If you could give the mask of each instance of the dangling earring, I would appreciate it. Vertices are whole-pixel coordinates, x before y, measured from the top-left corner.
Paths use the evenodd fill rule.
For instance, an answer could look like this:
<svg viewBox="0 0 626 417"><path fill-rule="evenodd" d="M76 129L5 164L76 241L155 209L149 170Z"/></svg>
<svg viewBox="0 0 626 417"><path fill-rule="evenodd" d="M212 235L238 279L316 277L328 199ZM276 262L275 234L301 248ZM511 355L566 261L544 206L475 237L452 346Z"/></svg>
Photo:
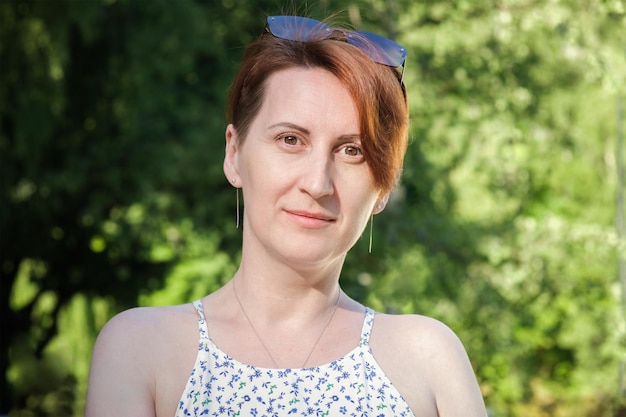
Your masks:
<svg viewBox="0 0 626 417"><path fill-rule="evenodd" d="M240 212L239 193L239 188L236 188L236 226L237 230L239 228L240 218Z"/></svg>
<svg viewBox="0 0 626 417"><path fill-rule="evenodd" d="M236 182L236 179L231 179L231 181L236 190L236 226L237 230L239 228L240 220L240 215L239 188L235 186Z"/></svg>
<svg viewBox="0 0 626 417"><path fill-rule="evenodd" d="M373 234L373 214L371 214L370 223L369 243L369 249L368 251L371 255L372 250Z"/></svg>

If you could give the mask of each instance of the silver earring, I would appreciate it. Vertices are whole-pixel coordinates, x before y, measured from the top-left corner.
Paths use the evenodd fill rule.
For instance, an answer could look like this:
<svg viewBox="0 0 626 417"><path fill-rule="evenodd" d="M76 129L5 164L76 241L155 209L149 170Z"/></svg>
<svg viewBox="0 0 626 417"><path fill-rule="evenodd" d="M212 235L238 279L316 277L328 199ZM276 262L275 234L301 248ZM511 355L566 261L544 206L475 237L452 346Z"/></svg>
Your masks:
<svg viewBox="0 0 626 417"><path fill-rule="evenodd" d="M368 251L371 255L372 250L373 234L373 219L374 215L372 214L371 213L370 224L369 243L369 249Z"/></svg>
<svg viewBox="0 0 626 417"><path fill-rule="evenodd" d="M237 230L239 228L240 220L240 215L239 188L236 188L236 226Z"/></svg>
<svg viewBox="0 0 626 417"><path fill-rule="evenodd" d="M240 220L240 215L239 188L235 186L236 182L236 179L232 178L231 181L236 190L236 228L239 228Z"/></svg>

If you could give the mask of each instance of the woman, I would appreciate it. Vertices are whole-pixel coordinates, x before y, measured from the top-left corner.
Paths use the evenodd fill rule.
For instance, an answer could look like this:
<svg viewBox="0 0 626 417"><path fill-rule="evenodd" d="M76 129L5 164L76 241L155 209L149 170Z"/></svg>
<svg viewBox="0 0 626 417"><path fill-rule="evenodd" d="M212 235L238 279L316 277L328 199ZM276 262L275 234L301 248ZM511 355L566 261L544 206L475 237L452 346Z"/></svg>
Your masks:
<svg viewBox="0 0 626 417"><path fill-rule="evenodd" d="M241 264L233 278L224 287L194 303L180 306L133 309L116 316L102 330L94 350L86 410L86 416L156 416L237 415L280 416L284 415L415 416L486 416L485 408L467 355L456 336L440 322L421 316L376 314L342 293L338 282L345 256L363 232L370 218L383 210L398 177L407 143L408 109L400 68L404 63L405 51L398 45L377 35L331 29L318 21L298 17L269 17L266 31L248 47L230 93L224 171L229 182L242 191L246 203Z"/></svg>

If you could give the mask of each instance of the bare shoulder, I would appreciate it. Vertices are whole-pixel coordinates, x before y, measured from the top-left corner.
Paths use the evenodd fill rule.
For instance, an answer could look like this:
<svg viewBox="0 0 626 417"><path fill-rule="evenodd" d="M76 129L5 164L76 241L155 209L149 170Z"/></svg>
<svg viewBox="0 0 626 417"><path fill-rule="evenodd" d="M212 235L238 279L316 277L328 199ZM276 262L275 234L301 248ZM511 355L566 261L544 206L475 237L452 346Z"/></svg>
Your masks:
<svg viewBox="0 0 626 417"><path fill-rule="evenodd" d="M139 338L147 336L156 336L170 332L175 332L180 321L187 322L195 313L190 304L183 305L160 307L139 307L130 309L122 312L113 317L103 328L99 336L99 339L120 341L120 339L132 342Z"/></svg>
<svg viewBox="0 0 626 417"><path fill-rule="evenodd" d="M191 319L194 313L191 305L181 305L168 307L138 307L121 312L108 321L99 334L94 349L94 355L106 354L111 351L115 351L118 360L138 360L142 362L150 359L150 352L164 353L154 349L160 346L157 342L162 339L173 340L195 321Z"/></svg>
<svg viewBox="0 0 626 417"><path fill-rule="evenodd" d="M434 344L446 343L459 340L456 334L446 325L440 321L423 315L403 314L391 314L377 313L375 323L377 330L383 333L388 337L405 339L404 343L418 344L422 347L427 347Z"/></svg>
<svg viewBox="0 0 626 417"><path fill-rule="evenodd" d="M480 391L470 362L462 342L452 330L440 321L422 315L399 315L377 314L371 338L372 351L385 372L407 401L416 415L451 416L461 415L470 416L485 416L486 412Z"/></svg>
<svg viewBox="0 0 626 417"><path fill-rule="evenodd" d="M192 329L197 320L193 319L193 307L189 305L168 307L147 307L130 309L115 316L103 327L96 341L93 352L89 380L86 410L87 417L110 415L126 416L131 415L154 416L158 405L154 400L156 393L156 381L161 373L171 372L163 367L163 363L169 363L177 358L177 343L193 343L194 333Z"/></svg>
<svg viewBox="0 0 626 417"><path fill-rule="evenodd" d="M389 363L403 369L414 369L418 375L430 375L429 388L434 394L437 387L436 383L444 368L456 364L463 367L469 361L464 348L459 338L448 326L435 319L419 315L395 315L378 313L376 317L371 338L372 349L379 361ZM392 362L391 358L395 358Z"/></svg>

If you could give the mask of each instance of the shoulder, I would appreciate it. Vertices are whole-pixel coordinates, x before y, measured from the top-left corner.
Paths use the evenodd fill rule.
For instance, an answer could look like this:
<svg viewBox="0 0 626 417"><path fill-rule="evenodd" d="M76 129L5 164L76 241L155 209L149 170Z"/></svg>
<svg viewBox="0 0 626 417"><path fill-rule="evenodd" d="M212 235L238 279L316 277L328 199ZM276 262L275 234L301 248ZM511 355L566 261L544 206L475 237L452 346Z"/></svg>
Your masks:
<svg viewBox="0 0 626 417"><path fill-rule="evenodd" d="M167 307L140 307L127 310L120 313L111 318L102 329L97 339L93 354L100 353L104 349L112 347L118 350L123 348L122 352L130 353L136 350L141 350L150 340L165 338L176 333L179 328L178 324L188 322L190 316L194 314L193 308L189 305Z"/></svg>
<svg viewBox="0 0 626 417"><path fill-rule="evenodd" d="M469 416L484 416L485 412L483 400L471 364L461 340L447 325L435 319L419 315L399 315L377 314L371 340L372 350L393 383L402 386L405 392L400 391L412 407L411 400L420 404L430 400L440 416L464 415ZM419 395L414 392L421 391Z"/></svg>
<svg viewBox="0 0 626 417"><path fill-rule="evenodd" d="M190 304L183 305L158 307L137 307L122 312L116 315L107 322L100 333L99 338L108 338L111 336L119 336L127 334L127 338L141 337L154 332L160 333L164 330L175 324L180 320L188 320L190 316L198 315Z"/></svg>
<svg viewBox="0 0 626 417"><path fill-rule="evenodd" d="M92 363L97 366L97 360L102 357L108 358L109 364L113 360L123 366L127 363L132 364L134 371L140 371L142 367L148 370L154 369L152 361L159 361L171 354L172 347L176 347L179 341L190 339L194 344L197 337L197 314L195 310L190 304L176 306L160 307L138 307L121 312L108 321L99 334L94 347Z"/></svg>
<svg viewBox="0 0 626 417"><path fill-rule="evenodd" d="M386 351L394 351L408 363L419 369L421 373L425 372L434 373L438 371L440 366L448 366L452 363L459 362L461 366L468 361L465 350L459 338L447 325L435 319L419 315L394 315L377 313L372 334L372 348L382 353Z"/></svg>
<svg viewBox="0 0 626 417"><path fill-rule="evenodd" d="M418 345L423 348L437 346L442 344L446 345L449 343L460 343L459 339L453 331L446 325L440 321L426 316L404 314L400 315L376 313L375 323L376 329L388 337L397 338L401 338L404 344Z"/></svg>

